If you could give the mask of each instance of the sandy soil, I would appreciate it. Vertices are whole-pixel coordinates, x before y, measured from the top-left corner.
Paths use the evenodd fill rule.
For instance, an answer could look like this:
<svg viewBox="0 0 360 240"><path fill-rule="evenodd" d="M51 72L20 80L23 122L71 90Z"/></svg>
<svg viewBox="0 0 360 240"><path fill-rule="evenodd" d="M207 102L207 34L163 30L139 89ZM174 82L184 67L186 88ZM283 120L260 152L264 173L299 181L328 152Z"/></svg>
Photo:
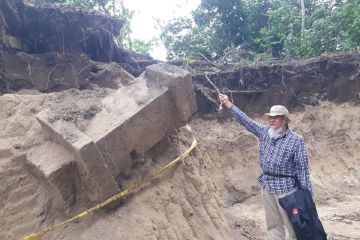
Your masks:
<svg viewBox="0 0 360 240"><path fill-rule="evenodd" d="M123 204L115 210L110 211L102 210L50 233L39 239L266 239L260 189L256 179L260 171L257 162L257 140L236 122L220 113L193 119L190 124L199 143L198 147L185 163L158 178L124 199ZM103 96L105 93L82 92L80 98L78 93L71 90L66 92L43 95L2 95L0 99L0 239L17 239L61 221L88 207L79 200L69 209L62 211L53 208L54 197L45 184L29 171L24 155L33 147L48 140L35 118L35 114L45 108L64 105L64 99L77 100L77 106L91 108L91 98L96 102L96 96ZM358 151L360 144L360 110L357 105L348 103L337 105L323 101L319 106L305 108L303 112L293 113L291 127L304 136L308 148L311 165L311 177L320 216L331 239L360 239L360 158ZM150 151L137 165L131 177L124 183L125 187L154 171L173 159L190 145L192 136L184 130L180 130L162 141ZM81 98L86 99L87 104L81 105Z"/></svg>
<svg viewBox="0 0 360 240"><path fill-rule="evenodd" d="M330 239L360 239L360 193L359 189L360 179L360 157L358 153L360 141L358 133L360 126L359 110L358 106L351 104L336 105L328 102L322 102L320 106L306 108L304 112L293 113L291 117L292 121L291 126L295 131L304 136L309 154L311 170L311 179L314 185L315 197L319 213ZM225 119L221 121L216 120L204 120L196 119L191 123L200 139L200 148L209 154L209 158L219 166L214 172L214 178L223 199L225 213L235 237L240 234L251 239L265 239L264 214L256 178L259 173L259 168L257 164L257 140L233 120ZM203 127L206 121L208 127Z"/></svg>

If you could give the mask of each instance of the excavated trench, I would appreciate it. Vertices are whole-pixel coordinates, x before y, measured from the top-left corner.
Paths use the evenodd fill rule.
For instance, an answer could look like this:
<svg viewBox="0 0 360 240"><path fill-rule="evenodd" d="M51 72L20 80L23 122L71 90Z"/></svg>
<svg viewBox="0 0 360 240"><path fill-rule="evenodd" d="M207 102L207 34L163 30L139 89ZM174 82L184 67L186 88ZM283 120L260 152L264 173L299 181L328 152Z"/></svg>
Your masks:
<svg viewBox="0 0 360 240"><path fill-rule="evenodd" d="M233 65L222 69L205 70L187 69L192 75L180 68L165 64L152 65L159 61L117 47L112 36L117 34L123 22L96 14L65 8L56 9L46 6L32 6L19 1L3 0L0 4L1 27L0 106L0 239L18 239L63 221L88 208L161 168L189 148L194 135L199 145L183 163L167 171L107 208L97 211L48 233L38 239L266 239L265 227L259 186L256 179L260 171L257 161L258 144L256 138L233 120L227 111L217 111L216 92L206 81L205 74L242 109L251 116L262 122L261 116L271 105L280 103L288 106L291 112L291 127L304 137L309 153L312 180L320 216L331 239L360 239L360 157L358 151L360 147L360 57L358 53L343 55L326 56L314 59L289 62L258 63L242 66ZM188 122L193 133L181 126Z"/></svg>

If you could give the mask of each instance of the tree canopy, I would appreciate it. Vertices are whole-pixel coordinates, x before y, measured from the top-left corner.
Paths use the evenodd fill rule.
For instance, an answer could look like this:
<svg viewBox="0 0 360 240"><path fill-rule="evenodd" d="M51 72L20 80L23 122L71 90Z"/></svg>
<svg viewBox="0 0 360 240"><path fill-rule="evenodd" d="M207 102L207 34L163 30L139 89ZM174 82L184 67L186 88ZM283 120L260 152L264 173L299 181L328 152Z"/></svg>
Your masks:
<svg viewBox="0 0 360 240"><path fill-rule="evenodd" d="M236 48L249 52L252 57L288 58L311 57L329 52L350 51L358 49L360 45L360 0L248 0L202 0L200 6L193 12L191 16L174 19L163 26L161 37L168 51L168 58L181 57L185 56L189 57L201 54L211 59L217 59L224 56L228 49ZM306 8L302 13L302 6Z"/></svg>
<svg viewBox="0 0 360 240"><path fill-rule="evenodd" d="M162 26L161 39L167 49L169 59L179 57L193 57L201 54L210 59L218 59L224 57L233 48L247 53L248 58L294 58L318 56L324 53L347 52L360 49L360 0L202 0L198 8L189 16L174 19ZM126 23L120 37L123 46L148 54L157 43L157 39L146 41L130 38L131 30L129 24L134 13L126 8L120 0L31 0L37 2L44 2L73 4L83 8L98 9L108 14L124 19Z"/></svg>

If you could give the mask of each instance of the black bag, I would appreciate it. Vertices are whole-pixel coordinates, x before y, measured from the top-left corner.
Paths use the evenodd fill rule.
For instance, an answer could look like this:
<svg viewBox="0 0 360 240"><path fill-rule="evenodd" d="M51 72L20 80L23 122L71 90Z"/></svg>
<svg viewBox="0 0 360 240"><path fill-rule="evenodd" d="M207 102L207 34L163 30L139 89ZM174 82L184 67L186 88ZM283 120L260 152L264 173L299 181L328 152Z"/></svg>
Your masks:
<svg viewBox="0 0 360 240"><path fill-rule="evenodd" d="M297 185L298 189L297 191L287 196L278 199L279 203L286 212L296 234L297 240L326 240L327 236L318 215L315 203L314 203L311 192L303 187L301 185L296 176L281 175L279 174L265 173L263 174L278 177L290 177L295 179L295 185Z"/></svg>

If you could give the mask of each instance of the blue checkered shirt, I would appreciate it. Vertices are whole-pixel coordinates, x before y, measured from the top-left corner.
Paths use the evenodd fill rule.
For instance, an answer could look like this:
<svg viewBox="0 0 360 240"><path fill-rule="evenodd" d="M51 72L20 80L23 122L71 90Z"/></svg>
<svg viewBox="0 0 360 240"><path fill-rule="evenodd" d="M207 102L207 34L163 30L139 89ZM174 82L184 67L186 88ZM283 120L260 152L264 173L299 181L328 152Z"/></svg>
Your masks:
<svg viewBox="0 0 360 240"><path fill-rule="evenodd" d="M269 126L264 125L254 121L241 111L234 105L229 109L234 115L238 122L244 126L249 131L259 138L260 143L259 146L259 162L263 172L270 172L270 173L286 175L297 176L301 185L312 192L312 187L309 178L309 172L307 152L303 138L292 131L288 129L280 138L274 139L270 138L268 132ZM293 190L295 182L294 178L287 178L270 176L261 174L258 179L262 186L266 188L270 193L281 194L286 193Z"/></svg>

